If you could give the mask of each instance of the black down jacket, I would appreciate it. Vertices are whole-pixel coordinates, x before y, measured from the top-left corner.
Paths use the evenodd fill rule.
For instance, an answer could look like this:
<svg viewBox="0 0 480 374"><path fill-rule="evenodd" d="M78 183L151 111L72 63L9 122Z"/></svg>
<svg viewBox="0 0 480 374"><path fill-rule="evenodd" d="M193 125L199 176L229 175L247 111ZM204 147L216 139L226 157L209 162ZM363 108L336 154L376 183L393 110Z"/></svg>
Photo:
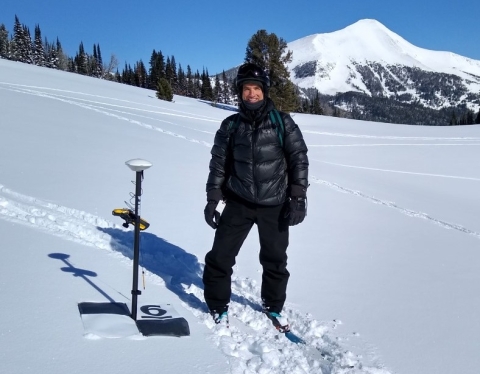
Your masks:
<svg viewBox="0 0 480 374"><path fill-rule="evenodd" d="M256 204L272 206L284 203L290 195L290 188L295 185L306 191L308 184L308 168L307 147L299 128L288 114L280 112L284 125L284 141L283 148L277 132L271 122L268 112L274 108L273 102L269 99L260 119L252 122L241 110L238 126L232 126L237 119L237 114L230 116L224 120L216 134L211 152L212 157L209 166L210 171L206 185L207 195L221 189L224 196L229 197L232 193L242 199Z"/></svg>

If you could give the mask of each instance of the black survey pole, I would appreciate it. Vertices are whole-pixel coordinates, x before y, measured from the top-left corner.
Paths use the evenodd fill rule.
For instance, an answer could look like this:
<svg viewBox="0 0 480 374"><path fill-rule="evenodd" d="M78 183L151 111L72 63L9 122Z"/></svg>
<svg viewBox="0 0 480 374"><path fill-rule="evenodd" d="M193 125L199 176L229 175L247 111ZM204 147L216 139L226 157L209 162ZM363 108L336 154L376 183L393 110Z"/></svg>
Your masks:
<svg viewBox="0 0 480 374"><path fill-rule="evenodd" d="M141 222L139 209L140 201L140 197L142 193L142 187L143 171L151 167L151 163L142 159L133 159L126 162L126 164L131 170L136 172L135 191L135 204L134 245L133 268L133 282L131 294L132 294L132 300L131 315L132 319L136 321L137 317L137 306L138 296L142 294L138 289L138 273L139 263L140 241L140 222Z"/></svg>
<svg viewBox="0 0 480 374"><path fill-rule="evenodd" d="M132 294L132 303L131 316L136 322L137 314L137 303L138 295L142 294L138 289L138 276L139 260L140 238L140 223L139 204L141 192L142 191L141 186L143 171L136 171L136 180L135 187L136 185L135 198L135 214L134 237L134 247L133 270L133 282L131 294Z"/></svg>

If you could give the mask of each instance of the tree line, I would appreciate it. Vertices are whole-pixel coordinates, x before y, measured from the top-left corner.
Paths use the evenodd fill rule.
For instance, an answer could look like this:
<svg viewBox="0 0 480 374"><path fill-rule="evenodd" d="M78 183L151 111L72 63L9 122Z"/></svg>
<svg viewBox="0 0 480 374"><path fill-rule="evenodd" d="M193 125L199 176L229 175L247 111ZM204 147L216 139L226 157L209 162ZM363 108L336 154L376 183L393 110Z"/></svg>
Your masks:
<svg viewBox="0 0 480 374"><path fill-rule="evenodd" d="M58 38L52 42L42 36L40 26L36 24L33 39L28 27L20 22L19 17L15 15L14 29L11 38L4 24L0 24L0 58L71 72L144 88L155 90L158 98L171 101L175 94L219 103L236 105L238 96L233 79L224 72L211 76L207 68L193 71L189 64L185 69L177 63L174 56L166 56L161 51L153 50L148 66L140 59L132 65L125 63L120 72L117 59L114 54L104 62L99 44L94 44L92 52L88 52L81 41L75 56L68 56L64 51ZM272 84L270 95L281 110L308 113L323 114L325 105L320 103L318 93L309 96L301 95L301 90L290 81L286 63L291 61L291 51L284 55L287 44L283 39L268 33L264 30L259 30L248 43L245 62L254 62L269 71Z"/></svg>
<svg viewBox="0 0 480 374"><path fill-rule="evenodd" d="M218 103L236 105L239 96L234 83L236 69L211 76L207 69L193 71L189 64L185 69L177 63L174 56L166 56L160 51L153 50L147 67L143 61L139 60L132 65L126 63L120 72L117 59L113 53L107 61L103 60L99 43L93 45L92 53L86 52L82 41L75 56L69 56L64 52L58 37L53 43L42 37L40 26L36 24L33 39L28 27L20 23L19 18L15 16L14 29L11 38L4 24L0 24L0 58L22 62L118 82L124 84L155 90L158 99L173 101L173 94L211 101L214 105ZM355 113L339 109L337 100L321 94L314 88L302 89L292 83L287 66L292 60L292 52L287 50L287 44L284 39L264 30L260 30L252 36L247 45L244 62L253 62L268 71L271 83L270 96L281 111L359 118ZM449 122L444 123L450 125L480 123L480 109L477 115L471 111L466 110L460 113L453 112ZM389 122L396 123L395 119L390 118Z"/></svg>

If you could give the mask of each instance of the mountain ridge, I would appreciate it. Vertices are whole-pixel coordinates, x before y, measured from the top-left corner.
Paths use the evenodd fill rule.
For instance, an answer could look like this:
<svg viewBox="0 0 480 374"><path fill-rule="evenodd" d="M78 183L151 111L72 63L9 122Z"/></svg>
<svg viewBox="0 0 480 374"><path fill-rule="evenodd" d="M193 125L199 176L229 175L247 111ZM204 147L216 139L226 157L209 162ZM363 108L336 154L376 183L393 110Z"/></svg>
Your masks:
<svg viewBox="0 0 480 374"><path fill-rule="evenodd" d="M332 95L353 91L363 93L369 96L395 99L405 103L420 103L428 108L437 109L462 106L475 111L480 110L480 61L446 51L435 51L417 47L389 29L377 20L371 19L362 19L340 30L329 33L310 35L287 44L287 48L293 52L293 59L287 66L291 74L291 80L301 88L316 88L321 94Z"/></svg>

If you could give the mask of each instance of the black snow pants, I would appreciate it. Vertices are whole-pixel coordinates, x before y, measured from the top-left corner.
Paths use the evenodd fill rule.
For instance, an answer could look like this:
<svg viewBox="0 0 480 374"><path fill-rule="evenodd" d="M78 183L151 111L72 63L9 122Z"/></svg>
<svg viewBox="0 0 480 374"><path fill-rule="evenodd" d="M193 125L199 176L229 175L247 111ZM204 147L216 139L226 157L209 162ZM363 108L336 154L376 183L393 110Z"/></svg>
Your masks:
<svg viewBox="0 0 480 374"><path fill-rule="evenodd" d="M285 302L287 285L289 277L289 273L286 268L287 264L287 250L289 237L288 222L284 217L285 205L269 206L261 206L242 201L228 200L217 229L212 249L206 254L203 278L204 288L204 295L207 305L211 311L222 312L227 309L231 296L231 277L236 257L253 224L257 224L259 234L260 246L259 260L263 268L261 292L261 297L264 304L270 311L281 312Z"/></svg>

